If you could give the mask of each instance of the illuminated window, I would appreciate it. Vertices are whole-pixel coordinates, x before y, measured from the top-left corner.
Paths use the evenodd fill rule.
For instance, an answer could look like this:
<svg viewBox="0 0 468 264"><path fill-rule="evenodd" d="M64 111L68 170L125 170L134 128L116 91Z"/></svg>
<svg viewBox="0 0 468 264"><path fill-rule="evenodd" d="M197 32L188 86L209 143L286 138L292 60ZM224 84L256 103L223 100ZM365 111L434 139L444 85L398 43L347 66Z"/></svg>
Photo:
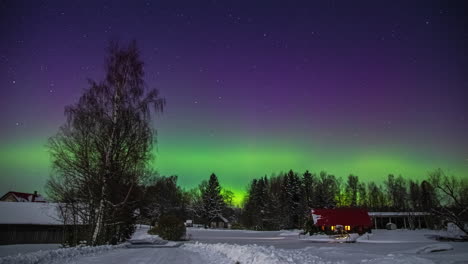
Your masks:
<svg viewBox="0 0 468 264"><path fill-rule="evenodd" d="M350 226L348 224L346 227L345 225L345 230L348 231L350 231Z"/></svg>
<svg viewBox="0 0 468 264"><path fill-rule="evenodd" d="M325 230L325 226L322 226L322 230Z"/></svg>
<svg viewBox="0 0 468 264"><path fill-rule="evenodd" d="M331 226L331 230L334 231L335 230L335 226Z"/></svg>

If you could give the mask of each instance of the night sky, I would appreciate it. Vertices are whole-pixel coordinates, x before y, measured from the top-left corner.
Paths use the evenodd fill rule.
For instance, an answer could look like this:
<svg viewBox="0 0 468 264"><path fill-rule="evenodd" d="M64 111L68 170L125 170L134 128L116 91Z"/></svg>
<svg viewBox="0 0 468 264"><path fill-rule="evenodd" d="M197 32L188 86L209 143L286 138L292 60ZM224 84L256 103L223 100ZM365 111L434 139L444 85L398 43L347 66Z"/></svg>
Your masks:
<svg viewBox="0 0 468 264"><path fill-rule="evenodd" d="M109 39L118 39L125 43L136 38L145 65L146 85L159 89L168 102L165 112L154 121L159 136L153 167L165 175L177 174L182 187L193 187L214 172L219 176L220 184L242 194L251 178L293 169L300 172L325 170L342 178L353 172L364 180L381 181L390 173L413 179L423 179L429 171L440 167L458 176L468 178L468 62L467 47L468 32L463 1L187 1L11 1L0 2L0 195L9 190L29 192L42 190L51 170L45 143L65 121L64 107L77 101L87 83L87 78L102 80L104 76L104 60Z"/></svg>

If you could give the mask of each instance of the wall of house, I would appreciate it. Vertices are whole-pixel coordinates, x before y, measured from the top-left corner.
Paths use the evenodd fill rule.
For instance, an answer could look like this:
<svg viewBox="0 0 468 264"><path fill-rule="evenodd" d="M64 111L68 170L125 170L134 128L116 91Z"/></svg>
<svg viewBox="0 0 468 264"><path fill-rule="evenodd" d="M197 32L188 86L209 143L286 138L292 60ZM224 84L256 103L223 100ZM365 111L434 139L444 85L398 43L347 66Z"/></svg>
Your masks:
<svg viewBox="0 0 468 264"><path fill-rule="evenodd" d="M63 242L64 238L63 226L51 225L23 225L1 224L0 227L0 245L15 244L38 244L57 243L59 244Z"/></svg>

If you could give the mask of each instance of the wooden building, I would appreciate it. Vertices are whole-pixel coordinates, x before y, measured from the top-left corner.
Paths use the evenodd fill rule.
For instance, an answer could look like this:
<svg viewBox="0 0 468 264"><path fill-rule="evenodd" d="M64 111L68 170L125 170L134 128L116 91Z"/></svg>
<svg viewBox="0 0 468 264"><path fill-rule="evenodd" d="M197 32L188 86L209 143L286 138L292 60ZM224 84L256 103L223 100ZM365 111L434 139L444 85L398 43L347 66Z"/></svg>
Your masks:
<svg viewBox="0 0 468 264"><path fill-rule="evenodd" d="M341 231L347 233L364 233L368 231L372 228L372 222L367 210L355 208L338 208L334 209L312 209L311 213L313 218L314 224L317 228L325 232L330 232Z"/></svg>
<svg viewBox="0 0 468 264"><path fill-rule="evenodd" d="M374 229L385 229L389 223L393 224L399 229L412 229L419 228L417 229L426 228L434 228L434 223L428 220L433 220L430 213L424 212L369 212L369 214L372 218L373 224Z"/></svg>
<svg viewBox="0 0 468 264"><path fill-rule="evenodd" d="M210 227L213 228L230 228L230 226L231 226L229 222L226 218L221 215L220 215L213 217L210 221Z"/></svg>
<svg viewBox="0 0 468 264"><path fill-rule="evenodd" d="M64 240L64 226L57 208L57 204L53 203L19 202L0 202L0 245L11 244L26 244L49 243L62 243Z"/></svg>

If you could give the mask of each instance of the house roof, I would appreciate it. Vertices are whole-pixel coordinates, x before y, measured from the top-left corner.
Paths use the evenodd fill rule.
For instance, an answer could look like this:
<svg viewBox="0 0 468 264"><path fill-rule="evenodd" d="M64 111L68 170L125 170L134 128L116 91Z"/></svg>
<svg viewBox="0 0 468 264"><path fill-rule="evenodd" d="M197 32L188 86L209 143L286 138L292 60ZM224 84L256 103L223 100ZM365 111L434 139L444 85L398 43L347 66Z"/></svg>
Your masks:
<svg viewBox="0 0 468 264"><path fill-rule="evenodd" d="M222 220L220 221L226 222L224 223L229 223L229 222L226 218L221 215L218 215L214 217L210 220L212 221L218 218Z"/></svg>
<svg viewBox="0 0 468 264"><path fill-rule="evenodd" d="M312 215L315 225L320 226L333 226L337 225L362 226L372 226L372 222L367 210L355 208L339 208L335 209L312 209Z"/></svg>
<svg viewBox="0 0 468 264"><path fill-rule="evenodd" d="M10 191L1 197L0 200L2 200L8 196L9 195L13 195L18 202L46 202L44 198L40 195L36 193L27 193Z"/></svg>
<svg viewBox="0 0 468 264"><path fill-rule="evenodd" d="M0 202L0 224L25 224L48 225L59 225L63 224L58 207L56 203L50 203L16 202Z"/></svg>

